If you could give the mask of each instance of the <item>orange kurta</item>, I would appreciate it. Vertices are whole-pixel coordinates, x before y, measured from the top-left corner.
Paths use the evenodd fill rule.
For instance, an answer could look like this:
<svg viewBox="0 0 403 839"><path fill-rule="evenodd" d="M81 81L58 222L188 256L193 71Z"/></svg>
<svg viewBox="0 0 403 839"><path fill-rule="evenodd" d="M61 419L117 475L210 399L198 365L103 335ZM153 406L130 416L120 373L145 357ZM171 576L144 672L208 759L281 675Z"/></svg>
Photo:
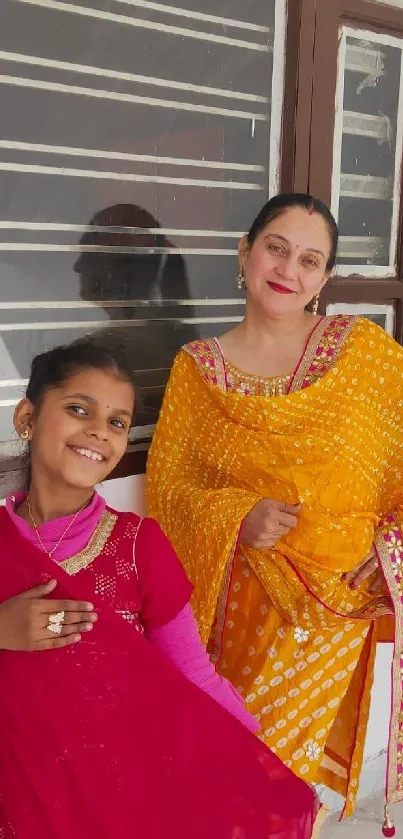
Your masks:
<svg viewBox="0 0 403 839"><path fill-rule="evenodd" d="M400 562L403 558L398 515L403 503L403 351L388 335L365 319L340 317L323 319L311 338L288 393L280 396L255 395L247 386L232 391L216 341L194 342L179 353L173 369L150 454L148 473L148 500L151 514L157 518L172 542L195 585L193 605L202 635L220 669L244 695L248 709L260 720L262 737L287 765L307 781L324 782L347 797L346 815L354 808L367 725L375 648L381 616L392 614L390 597L370 598L365 589L351 592L341 578L367 556L375 539L396 609L401 609ZM237 545L237 536L244 517L261 497L303 504L298 526L269 550L255 550ZM398 735L402 722L401 687L395 679L395 719L397 730L392 745L388 787L390 800L397 800L403 791L403 770L398 752Z"/></svg>

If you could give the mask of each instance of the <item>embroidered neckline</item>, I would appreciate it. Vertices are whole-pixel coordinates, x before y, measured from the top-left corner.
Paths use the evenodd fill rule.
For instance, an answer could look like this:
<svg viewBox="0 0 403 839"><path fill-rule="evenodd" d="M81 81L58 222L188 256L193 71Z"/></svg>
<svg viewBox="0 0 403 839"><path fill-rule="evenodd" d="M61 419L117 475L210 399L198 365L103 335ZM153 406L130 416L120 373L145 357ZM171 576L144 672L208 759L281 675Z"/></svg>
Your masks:
<svg viewBox="0 0 403 839"><path fill-rule="evenodd" d="M112 532L117 520L117 515L106 509L103 513L96 527L90 540L85 548L77 554L59 563L59 565L65 572L71 576L86 568L99 556Z"/></svg>
<svg viewBox="0 0 403 839"><path fill-rule="evenodd" d="M277 396L282 395L288 392L293 378L293 373L279 376L268 377L247 373L226 359L225 363L226 373L227 389L233 391L241 392L247 395L262 395Z"/></svg>
<svg viewBox="0 0 403 839"><path fill-rule="evenodd" d="M218 386L220 390L254 396L282 396L302 390L321 379L338 358L347 338L355 326L357 318L350 315L338 315L321 318L309 336L303 355L295 371L278 377L267 377L246 373L224 358L218 339L212 338L198 340L184 346L184 350L194 358L203 378L208 384Z"/></svg>

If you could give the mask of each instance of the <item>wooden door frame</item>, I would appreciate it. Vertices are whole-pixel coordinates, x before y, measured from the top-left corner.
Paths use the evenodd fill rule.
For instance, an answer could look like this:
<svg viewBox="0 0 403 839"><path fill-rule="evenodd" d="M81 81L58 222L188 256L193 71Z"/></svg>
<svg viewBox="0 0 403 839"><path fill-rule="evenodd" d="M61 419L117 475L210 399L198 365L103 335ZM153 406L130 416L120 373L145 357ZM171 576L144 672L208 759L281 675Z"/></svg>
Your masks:
<svg viewBox="0 0 403 839"><path fill-rule="evenodd" d="M281 171L281 192L308 192L311 133L311 114L315 43L316 11L317 0L288 0L287 8L286 55L284 87L283 122L281 152L282 156Z"/></svg>

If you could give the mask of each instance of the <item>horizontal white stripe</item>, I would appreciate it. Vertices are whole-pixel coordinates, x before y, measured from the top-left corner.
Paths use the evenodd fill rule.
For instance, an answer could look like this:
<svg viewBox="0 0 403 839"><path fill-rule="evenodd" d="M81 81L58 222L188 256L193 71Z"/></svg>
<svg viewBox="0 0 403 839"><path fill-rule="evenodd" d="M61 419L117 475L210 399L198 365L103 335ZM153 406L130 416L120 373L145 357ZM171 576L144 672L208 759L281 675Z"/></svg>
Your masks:
<svg viewBox="0 0 403 839"><path fill-rule="evenodd" d="M193 20L199 20L220 25L239 28L252 31L257 31L269 34L270 30L268 27L235 19L220 17L195 11L190 9L179 8L154 2L148 2L148 0L115 0L115 2L119 2L134 6L164 13L192 19Z"/></svg>
<svg viewBox="0 0 403 839"><path fill-rule="evenodd" d="M29 379L5 379L1 380L0 378L0 388L11 387L11 388L18 387L25 387L28 385ZM162 372L166 373L170 371L169 367L165 368L149 368L135 369L132 371L134 375L154 374Z"/></svg>
<svg viewBox="0 0 403 839"><path fill-rule="evenodd" d="M237 255L237 249L192 248L148 247L133 247L90 245L79 245L36 243L0 242L0 251L47 252L97 253L122 254L143 254L147 255L160 254L185 255Z"/></svg>
<svg viewBox="0 0 403 839"><path fill-rule="evenodd" d="M126 450L126 453L129 453L142 451L147 452L149 449L149 445L148 441L143 443L137 443L129 444ZM142 425L137 427L142 428Z"/></svg>
<svg viewBox="0 0 403 839"><path fill-rule="evenodd" d="M360 190L357 188L344 188L340 190L340 198L352 198L360 200L381 200L392 201L392 194L381 194L378 192L372 192L368 189L364 190Z"/></svg>
<svg viewBox="0 0 403 839"><path fill-rule="evenodd" d="M0 378L0 387L25 387L28 383L28 379L12 379L6 380L8 379L1 380Z"/></svg>
<svg viewBox="0 0 403 839"><path fill-rule="evenodd" d="M203 95L219 96L225 98L239 99L247 101L261 102L267 104L270 100L266 97L225 89L199 85L154 77L111 70L91 65L85 65L10 52L0 50L0 56L1 60L71 72L144 84L197 93Z"/></svg>
<svg viewBox="0 0 403 839"><path fill-rule="evenodd" d="M73 329L103 329L122 328L145 327L158 324L172 323L176 325L186 324L223 323L230 323L242 321L242 316L210 316L212 317L197 318L193 317L185 318L155 318L124 320L69 321L49 322L43 322L0 324L0 332L29 331L43 331Z"/></svg>
<svg viewBox="0 0 403 839"><path fill-rule="evenodd" d="M251 42L208 33L141 19L140 18L107 12L97 9L61 2L57 0L14 0L18 2L54 10L71 13L111 23L122 24L172 35L231 46L267 53L269 49L268 45L258 44Z"/></svg>
<svg viewBox="0 0 403 839"><path fill-rule="evenodd" d="M115 172L52 166L9 163L0 162L0 171L10 171L22 173L45 175L55 175L59 177L76 177L136 182L169 184L181 186L195 186L207 188L237 189L246 190L263 190L264 186L254 183L247 183L231 181L212 181L187 178L177 178L161 176L150 176Z"/></svg>
<svg viewBox="0 0 403 839"><path fill-rule="evenodd" d="M30 151L38 153L77 156L90 158L120 160L145 163L155 163L163 165L188 166L199 168L211 168L215 169L260 172L266 172L266 167L258 165L237 163L222 161L203 160L188 158L179 158L154 155L124 153L76 147L32 143L9 140L0 140L0 148L19 151Z"/></svg>
<svg viewBox="0 0 403 839"><path fill-rule="evenodd" d="M339 237L339 241L344 245L357 242L361 244L370 243L379 243L385 240L381 237L373 236L367 235L369 236L363 236L343 235Z"/></svg>
<svg viewBox="0 0 403 839"><path fill-rule="evenodd" d="M151 227L150 228L110 225L81 225L60 223L38 222L0 221L0 229L15 230L44 231L90 233L117 233L139 235L149 235L186 237L217 238L233 238L238 239L242 237L244 233L237 231L201 230Z"/></svg>
<svg viewBox="0 0 403 839"><path fill-rule="evenodd" d="M155 424L152 425L138 426L132 428L129 433L129 441L133 442L149 437L151 437L155 429Z"/></svg>
<svg viewBox="0 0 403 839"><path fill-rule="evenodd" d="M375 78L384 75L384 62L385 54L382 50L367 46L362 46L346 42L346 49L345 70L362 73Z"/></svg>
<svg viewBox="0 0 403 839"><path fill-rule="evenodd" d="M233 118L250 119L261 121L268 121L268 116L251 112L221 108L190 103L146 97L94 88L63 84L54 82L49 82L8 75L0 75L0 84L58 93L62 93L118 102L165 108L177 110L189 111L193 113L205 113Z"/></svg>
<svg viewBox="0 0 403 839"><path fill-rule="evenodd" d="M9 407L16 406L20 400L18 399L4 399L0 400L0 408L3 407Z"/></svg>
<svg viewBox="0 0 403 839"><path fill-rule="evenodd" d="M362 258L367 259L381 258L387 252L387 240L381 237L371 236L342 236L339 240L338 259L358 259Z"/></svg>
<svg viewBox="0 0 403 839"><path fill-rule="evenodd" d="M375 115L349 111L343 111L343 133L369 137L381 140L387 141L391 139L391 120L385 115Z"/></svg>
<svg viewBox="0 0 403 839"><path fill-rule="evenodd" d="M168 299L151 301L142 299L122 300L96 300L92 301L82 300L60 301L45 301L41 300L31 301L0 301L0 310L28 310L32 308L49 309L88 309L102 307L106 309L121 308L134 308L145 307L151 309L157 307L190 306L195 307L206 306L210 307L217 306L223 306L244 305L244 300L237 298L213 298L209 299L203 298L197 299Z"/></svg>
<svg viewBox="0 0 403 839"><path fill-rule="evenodd" d="M383 200L391 200L393 196L393 181L389 178L375 176L345 173L341 173L340 178L340 197L351 197L360 199Z"/></svg>

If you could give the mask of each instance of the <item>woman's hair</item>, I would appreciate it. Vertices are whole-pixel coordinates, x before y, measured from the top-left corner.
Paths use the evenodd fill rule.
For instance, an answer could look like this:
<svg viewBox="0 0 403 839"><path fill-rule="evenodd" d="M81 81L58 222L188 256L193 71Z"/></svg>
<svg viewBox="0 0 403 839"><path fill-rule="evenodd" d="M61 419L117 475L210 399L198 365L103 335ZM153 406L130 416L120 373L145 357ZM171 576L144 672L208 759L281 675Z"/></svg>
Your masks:
<svg viewBox="0 0 403 839"><path fill-rule="evenodd" d="M295 208L300 208L305 209L310 213L317 213L322 217L328 229L331 245L331 249L326 268L330 272L335 265L338 243L338 228L335 219L327 206L321 201L307 194L301 193L284 193L276 196L266 202L256 217L247 235L247 239L250 246L253 245L257 237L268 224L289 210Z"/></svg>
<svg viewBox="0 0 403 839"><path fill-rule="evenodd" d="M26 398L30 400L36 409L40 408L41 403L47 391L54 388L58 388L72 376L85 369L93 369L103 371L109 371L124 381L130 383L135 391L134 378L126 357L125 348L121 345L109 346L106 342L98 343L96 339L84 338L67 345L60 346L36 356L32 361L30 377L26 392Z"/></svg>

